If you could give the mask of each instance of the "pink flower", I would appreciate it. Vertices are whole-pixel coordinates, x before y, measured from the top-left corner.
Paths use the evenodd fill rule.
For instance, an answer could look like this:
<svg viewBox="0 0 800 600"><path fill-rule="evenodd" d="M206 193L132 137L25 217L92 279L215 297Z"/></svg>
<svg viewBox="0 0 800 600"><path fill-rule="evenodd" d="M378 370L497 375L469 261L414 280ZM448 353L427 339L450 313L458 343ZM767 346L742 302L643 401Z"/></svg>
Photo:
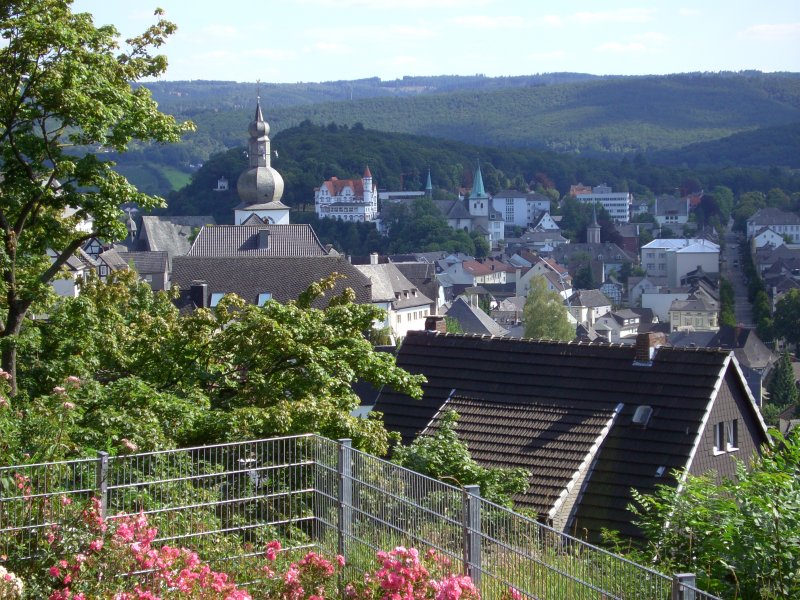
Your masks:
<svg viewBox="0 0 800 600"><path fill-rule="evenodd" d="M89 545L89 549L95 552L98 552L103 548L104 542L102 538L98 538L93 540L92 540Z"/></svg>
<svg viewBox="0 0 800 600"><path fill-rule="evenodd" d="M120 439L120 443L124 449L130 452L135 452L139 449L137 445L133 442L126 438Z"/></svg>
<svg viewBox="0 0 800 600"><path fill-rule="evenodd" d="M50 567L48 573L49 571L50 576L57 578L61 575L59 568L54 565Z"/></svg>
<svg viewBox="0 0 800 600"><path fill-rule="evenodd" d="M0 408L4 408L9 406L9 402L7 398L1 395L0 396Z"/></svg>
<svg viewBox="0 0 800 600"><path fill-rule="evenodd" d="M52 393L60 395L62 395L66 393L66 389L64 387L60 386L55 386L52 391Z"/></svg>
<svg viewBox="0 0 800 600"><path fill-rule="evenodd" d="M73 375L66 377L66 383L67 383L75 387L79 386L81 383L81 381L79 377Z"/></svg>
<svg viewBox="0 0 800 600"><path fill-rule="evenodd" d="M512 600L521 600L522 596L519 590L516 589L512 587L513 588L509 588L509 593Z"/></svg>
<svg viewBox="0 0 800 600"><path fill-rule="evenodd" d="M337 555L336 559L339 566L340 567L344 567L346 562L344 557L341 555Z"/></svg>
<svg viewBox="0 0 800 600"><path fill-rule="evenodd" d="M62 405L65 410L72 410L75 408L75 404L71 402L67 401L68 402L64 402L63 405Z"/></svg>
<svg viewBox="0 0 800 600"><path fill-rule="evenodd" d="M273 540L267 544L266 549L266 558L271 561L276 560L277 552L281 550L281 543L277 540Z"/></svg>
<svg viewBox="0 0 800 600"><path fill-rule="evenodd" d="M60 499L60 502L62 506L67 506L71 504L72 504L72 499L66 495L62 495Z"/></svg>
<svg viewBox="0 0 800 600"><path fill-rule="evenodd" d="M11 374L1 369L0 370L0 378L7 380L10 380L11 378Z"/></svg>

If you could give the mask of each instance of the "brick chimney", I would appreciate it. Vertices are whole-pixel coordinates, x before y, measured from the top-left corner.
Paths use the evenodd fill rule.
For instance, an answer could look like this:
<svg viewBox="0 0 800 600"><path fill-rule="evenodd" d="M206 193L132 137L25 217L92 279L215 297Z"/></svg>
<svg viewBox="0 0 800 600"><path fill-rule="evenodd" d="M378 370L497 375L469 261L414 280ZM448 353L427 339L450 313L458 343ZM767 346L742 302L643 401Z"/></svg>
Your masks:
<svg viewBox="0 0 800 600"><path fill-rule="evenodd" d="M432 315L425 318L425 331L431 331L445 333L447 332L446 322L444 316L436 315Z"/></svg>
<svg viewBox="0 0 800 600"><path fill-rule="evenodd" d="M640 363L648 363L652 361L654 357L656 348L666 344L666 337L664 333L658 332L646 332L637 334L635 349L635 362Z"/></svg>

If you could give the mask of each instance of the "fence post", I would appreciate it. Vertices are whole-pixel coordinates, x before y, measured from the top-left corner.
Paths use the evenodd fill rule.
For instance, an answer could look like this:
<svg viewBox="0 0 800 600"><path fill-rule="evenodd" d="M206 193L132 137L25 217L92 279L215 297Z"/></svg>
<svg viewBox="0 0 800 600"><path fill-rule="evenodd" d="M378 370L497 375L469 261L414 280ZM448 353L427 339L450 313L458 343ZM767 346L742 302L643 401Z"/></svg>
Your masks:
<svg viewBox="0 0 800 600"><path fill-rule="evenodd" d="M673 575L672 586L672 600L695 600L696 596L694 588L696 587L696 579L695 574L689 573L681 573ZM685 588L684 584L691 586L691 588Z"/></svg>
<svg viewBox="0 0 800 600"><path fill-rule="evenodd" d="M98 451L97 454L96 477L96 486L100 501L100 516L104 519L106 518L108 495L107 489L108 483L108 465L109 453L102 451Z"/></svg>
<svg viewBox="0 0 800 600"><path fill-rule="evenodd" d="M338 541L338 554L346 558L346 539L352 535L352 439L339 439L337 468L338 480L338 521L337 525Z"/></svg>
<svg viewBox="0 0 800 600"><path fill-rule="evenodd" d="M480 583L481 573L481 498L479 485L466 485L464 489L464 502L465 506L463 527L464 531L464 559L466 572L477 587Z"/></svg>

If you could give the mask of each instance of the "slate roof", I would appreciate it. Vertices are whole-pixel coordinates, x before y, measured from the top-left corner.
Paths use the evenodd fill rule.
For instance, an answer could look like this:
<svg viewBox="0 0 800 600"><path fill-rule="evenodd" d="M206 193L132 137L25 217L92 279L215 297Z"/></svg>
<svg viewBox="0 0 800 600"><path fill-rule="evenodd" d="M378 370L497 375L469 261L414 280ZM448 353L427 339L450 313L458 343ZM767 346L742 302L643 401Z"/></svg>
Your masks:
<svg viewBox="0 0 800 600"><path fill-rule="evenodd" d="M571 306L580 306L590 308L594 308L606 306L611 306L612 302L598 289L594 289L592 290L580 290L572 294L569 298L569 302Z"/></svg>
<svg viewBox="0 0 800 600"><path fill-rule="evenodd" d="M199 232L187 255L199 257L251 256L272 257L314 257L325 256L329 253L319 240L310 224L295 224L285 225L269 224L267 225L226 225L204 226ZM269 231L269 240L266 247L259 247L259 236L261 231Z"/></svg>
<svg viewBox="0 0 800 600"><path fill-rule="evenodd" d="M517 403L491 401L455 394L445 402L424 433L435 433L445 410L455 410L460 418L456 427L459 439L467 443L471 456L484 467L507 467L511 465L525 468L532 473L527 491L511 498L520 506L535 510L538 515L548 516L549 511L556 505L560 495L574 479L576 474L587 469L590 459L605 436L608 424L617 413L614 406L571 408L556 403L544 402Z"/></svg>
<svg viewBox="0 0 800 600"><path fill-rule="evenodd" d="M451 307L446 311L445 315L458 321L465 333L471 333L481 335L500 336L504 336L508 334L507 330L498 324L481 309L470 305L463 297L459 296L453 303Z"/></svg>
<svg viewBox="0 0 800 600"><path fill-rule="evenodd" d="M448 219L471 219L472 217L463 202L459 200L438 200L433 202L443 215Z"/></svg>
<svg viewBox="0 0 800 600"><path fill-rule="evenodd" d="M800 225L800 216L791 212L785 212L773 207L768 207L761 209L751 216L747 221L755 226L786 225L793 224Z"/></svg>
<svg viewBox="0 0 800 600"><path fill-rule="evenodd" d="M396 310L432 304L432 300L420 292L402 273L393 263L384 263L375 265L357 265L355 268L368 277L372 285L372 302L391 302L392 308Z"/></svg>
<svg viewBox="0 0 800 600"><path fill-rule="evenodd" d="M122 270L126 270L129 266L127 261L122 258L119 251L114 248L109 248L99 255L97 260L106 264L112 271Z"/></svg>
<svg viewBox="0 0 800 600"><path fill-rule="evenodd" d="M172 284L180 286L181 291L180 308L188 308L191 302L187 295L193 281L206 281L209 294L234 292L248 302L255 304L260 293L271 293L274 300L284 303L295 299L313 283L335 272L346 276L338 281L334 289L315 302L316 307L326 306L329 297L340 293L347 287L354 289L357 303L371 303L371 285L370 280L342 257L298 257L279 258L257 257L175 257L173 261Z"/></svg>
<svg viewBox="0 0 800 600"><path fill-rule="evenodd" d="M120 259L127 265L133 263L133 267L139 275L152 274L166 274L169 258L167 251L138 251L136 252L116 252Z"/></svg>
<svg viewBox="0 0 800 600"><path fill-rule="evenodd" d="M167 251L170 257L186 255L191 246L190 239L194 231L206 225L215 225L215 219L211 216L143 216L139 240L147 246L142 250L161 251Z"/></svg>
<svg viewBox="0 0 800 600"><path fill-rule="evenodd" d="M648 493L659 483L674 483L669 470L686 466L699 440L706 415L729 368L744 394L747 388L731 365L731 351L660 347L650 363L635 362L636 346L577 343L410 331L398 353L397 364L409 372L426 376L423 399L415 400L385 388L374 409L383 413L387 429L399 432L406 444L424 430L451 394L493 403L499 413L509 405L562 407L579 415L593 415L625 404L600 449L581 494L572 525L598 534L601 527L616 529L626 535L637 535L626 507L631 500L631 486ZM654 411L645 429L632 424L632 417L640 405L650 405ZM558 468L558 460L547 466L535 476L542 477ZM508 415L502 429L517 426L516 419ZM501 429L484 428L491 440ZM749 396L754 419L759 419ZM658 476L658 467L665 467L664 475ZM465 427L463 416L459 425Z"/></svg>

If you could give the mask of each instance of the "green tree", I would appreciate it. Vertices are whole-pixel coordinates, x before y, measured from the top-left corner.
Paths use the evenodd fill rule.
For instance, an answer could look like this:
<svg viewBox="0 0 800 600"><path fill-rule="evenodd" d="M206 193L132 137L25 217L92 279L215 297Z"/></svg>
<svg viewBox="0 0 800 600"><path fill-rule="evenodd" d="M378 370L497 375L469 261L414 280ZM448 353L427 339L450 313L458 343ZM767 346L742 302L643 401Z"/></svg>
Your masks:
<svg viewBox="0 0 800 600"><path fill-rule="evenodd" d="M159 112L146 87L132 88L130 82L164 73L167 64L164 56L150 54L176 29L172 23L161 19L139 37L129 39L127 52L118 53L117 32L112 26L95 27L90 14L72 14L70 0L13 0L0 8L0 33L4 41L0 52L0 157L3 178L0 184L0 289L3 317L0 327L3 368L12 375L12 393L16 392L17 342L32 304L44 298L48 285L83 242L93 236L111 240L124 238L126 233L119 205L133 202L146 209L159 205L162 200L141 193L95 152L98 147L124 152L132 140L175 142L191 125L176 123L173 117ZM90 224L85 230L78 227L81 222Z"/></svg>
<svg viewBox="0 0 800 600"><path fill-rule="evenodd" d="M800 432L796 430L785 439L775 430L770 431L776 443L762 448L762 452L749 466L738 460L735 478L718 482L714 474L699 477L679 472L677 477L684 482L679 488L663 485L653 494L634 493L635 504L629 507L637 516L637 522L646 536L648 558L663 572L689 571L697 574L699 587L727 598L794 598L800 595L800 443Z"/></svg>
<svg viewBox="0 0 800 600"><path fill-rule="evenodd" d="M456 431L458 415L455 411L445 411L434 434L418 436L409 446L400 446L394 449L392 461L407 468L458 486L479 484L483 498L504 506L512 506L511 496L527 491L530 473L522 468L487 468L480 465L470 455L467 444L459 439Z"/></svg>
<svg viewBox="0 0 800 600"><path fill-rule="evenodd" d="M776 337L781 337L789 343L794 345L795 349L795 355L800 357L800 290L794 289L788 292L777 302L774 317L774 329Z"/></svg>
<svg viewBox="0 0 800 600"><path fill-rule="evenodd" d="M563 302L563 298L556 292L547 289L547 283L545 277L535 276L530 280L530 288L523 311L525 337L540 339L571 340L575 337L575 328L569 321L567 309Z"/></svg>
<svg viewBox="0 0 800 600"><path fill-rule="evenodd" d="M791 404L797 404L800 399L800 393L797 388L790 358L787 353L783 353L777 363L771 377L768 389L770 403L781 406L785 406Z"/></svg>
<svg viewBox="0 0 800 600"><path fill-rule="evenodd" d="M20 396L28 399L17 406L27 415L18 425L20 448L34 449L52 427L42 426L40 435L30 423L47 423L54 401L52 391L72 375L79 376L83 384L69 393L75 406L61 452L76 453L83 448L112 448L126 438L144 450L314 431L332 437L351 437L359 448L381 454L388 449L388 434L378 418L356 419L349 414L360 402L351 387L357 378L377 386L388 385L419 397L421 379L397 368L392 354L376 352L362 332L371 330L373 321L383 319L382 311L373 306L352 304L352 290L329 298L324 308L312 308L335 286L333 277L312 285L297 301L284 304L269 300L263 307L250 306L234 295L226 296L215 309L201 309L183 317L164 292L154 293L130 271L112 274L108 282L89 280L78 298L62 298L53 308L49 322L36 322L37 337L21 349Z"/></svg>

